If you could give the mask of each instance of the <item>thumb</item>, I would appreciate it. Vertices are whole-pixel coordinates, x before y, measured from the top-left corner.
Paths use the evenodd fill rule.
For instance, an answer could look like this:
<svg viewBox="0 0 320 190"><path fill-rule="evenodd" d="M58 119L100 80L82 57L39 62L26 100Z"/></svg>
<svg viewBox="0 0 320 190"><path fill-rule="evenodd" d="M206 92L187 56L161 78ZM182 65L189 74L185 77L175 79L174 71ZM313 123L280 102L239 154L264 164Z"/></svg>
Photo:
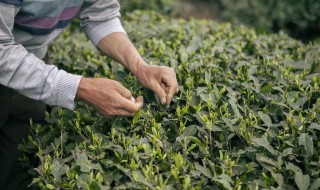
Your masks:
<svg viewBox="0 0 320 190"><path fill-rule="evenodd" d="M166 93L163 88L162 88L158 82L155 82L155 84L152 90L154 91L154 92L159 98L161 102L161 104L165 104L166 102Z"/></svg>

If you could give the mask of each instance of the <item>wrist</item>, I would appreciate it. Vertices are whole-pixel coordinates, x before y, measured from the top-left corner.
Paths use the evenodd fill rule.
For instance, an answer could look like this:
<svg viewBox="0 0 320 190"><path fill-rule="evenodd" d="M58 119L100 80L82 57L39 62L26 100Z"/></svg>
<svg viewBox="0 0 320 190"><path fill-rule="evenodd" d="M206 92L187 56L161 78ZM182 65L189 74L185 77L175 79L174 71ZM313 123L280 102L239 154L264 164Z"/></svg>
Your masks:
<svg viewBox="0 0 320 190"><path fill-rule="evenodd" d="M139 58L134 62L132 62L134 63L130 65L131 67L130 66L130 70L138 79L140 74L138 73L145 72L143 71L145 67L149 65L140 57L141 58Z"/></svg>
<svg viewBox="0 0 320 190"><path fill-rule="evenodd" d="M83 78L85 77L81 78L77 91L75 99L77 101L85 100L87 95L88 95L88 87L92 86L92 79L88 78Z"/></svg>

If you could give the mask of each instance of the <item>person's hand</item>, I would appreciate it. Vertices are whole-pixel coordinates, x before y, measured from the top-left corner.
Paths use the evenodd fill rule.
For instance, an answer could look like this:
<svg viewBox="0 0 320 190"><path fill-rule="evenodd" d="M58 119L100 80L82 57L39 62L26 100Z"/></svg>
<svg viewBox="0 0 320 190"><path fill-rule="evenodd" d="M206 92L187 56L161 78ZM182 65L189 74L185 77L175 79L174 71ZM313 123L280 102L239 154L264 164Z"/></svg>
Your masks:
<svg viewBox="0 0 320 190"><path fill-rule="evenodd" d="M173 97L176 92L178 92L178 84L176 79L176 75L175 71L171 68L163 66L154 66L146 64L138 52L129 39L127 35L120 33L115 32L105 37L99 41L98 46L99 49L113 59L120 63L126 68L130 70L138 79L143 86L153 91L159 98L162 104L169 104Z"/></svg>
<svg viewBox="0 0 320 190"><path fill-rule="evenodd" d="M170 68L171 67L162 66L148 65L144 63L140 64L136 72L134 73L139 80L142 85L147 88L153 91L159 98L162 104L169 104L171 101L173 97L179 90L175 72L174 69Z"/></svg>
<svg viewBox="0 0 320 190"><path fill-rule="evenodd" d="M112 80L101 78L96 78L92 79L86 78L82 78L80 82L76 96L76 100L84 100L92 106L105 117L120 116L133 116L135 112L142 108L143 104L143 98L140 96L135 100L132 96L131 92L120 84L119 82Z"/></svg>

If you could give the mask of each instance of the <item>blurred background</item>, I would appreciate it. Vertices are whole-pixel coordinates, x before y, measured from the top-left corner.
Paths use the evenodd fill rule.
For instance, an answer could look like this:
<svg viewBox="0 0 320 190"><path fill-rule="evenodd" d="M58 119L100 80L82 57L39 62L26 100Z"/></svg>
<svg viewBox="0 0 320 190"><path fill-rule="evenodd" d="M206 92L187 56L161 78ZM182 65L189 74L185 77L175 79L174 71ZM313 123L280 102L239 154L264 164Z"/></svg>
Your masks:
<svg viewBox="0 0 320 190"><path fill-rule="evenodd" d="M135 10L140 9L154 10L161 13L174 17L179 17L187 19L195 18L200 19L211 19L220 22L230 22L234 24L243 24L255 29L259 33L276 33L282 31L288 34L292 37L307 43L311 41L320 39L320 0L119 0L122 7L122 15L125 15Z"/></svg>

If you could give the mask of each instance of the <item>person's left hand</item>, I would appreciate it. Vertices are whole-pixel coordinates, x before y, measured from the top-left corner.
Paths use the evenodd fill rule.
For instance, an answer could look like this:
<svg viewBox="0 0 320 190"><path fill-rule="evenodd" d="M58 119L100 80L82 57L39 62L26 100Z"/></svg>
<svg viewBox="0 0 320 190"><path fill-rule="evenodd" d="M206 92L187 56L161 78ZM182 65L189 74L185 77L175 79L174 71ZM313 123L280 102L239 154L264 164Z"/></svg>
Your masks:
<svg viewBox="0 0 320 190"><path fill-rule="evenodd" d="M175 72L172 68L164 66L160 66L150 65L143 63L145 64L140 64L138 69L136 73L135 74L138 79L143 86L153 91L159 98L162 104L169 104L171 101L175 93L177 93L179 90Z"/></svg>

